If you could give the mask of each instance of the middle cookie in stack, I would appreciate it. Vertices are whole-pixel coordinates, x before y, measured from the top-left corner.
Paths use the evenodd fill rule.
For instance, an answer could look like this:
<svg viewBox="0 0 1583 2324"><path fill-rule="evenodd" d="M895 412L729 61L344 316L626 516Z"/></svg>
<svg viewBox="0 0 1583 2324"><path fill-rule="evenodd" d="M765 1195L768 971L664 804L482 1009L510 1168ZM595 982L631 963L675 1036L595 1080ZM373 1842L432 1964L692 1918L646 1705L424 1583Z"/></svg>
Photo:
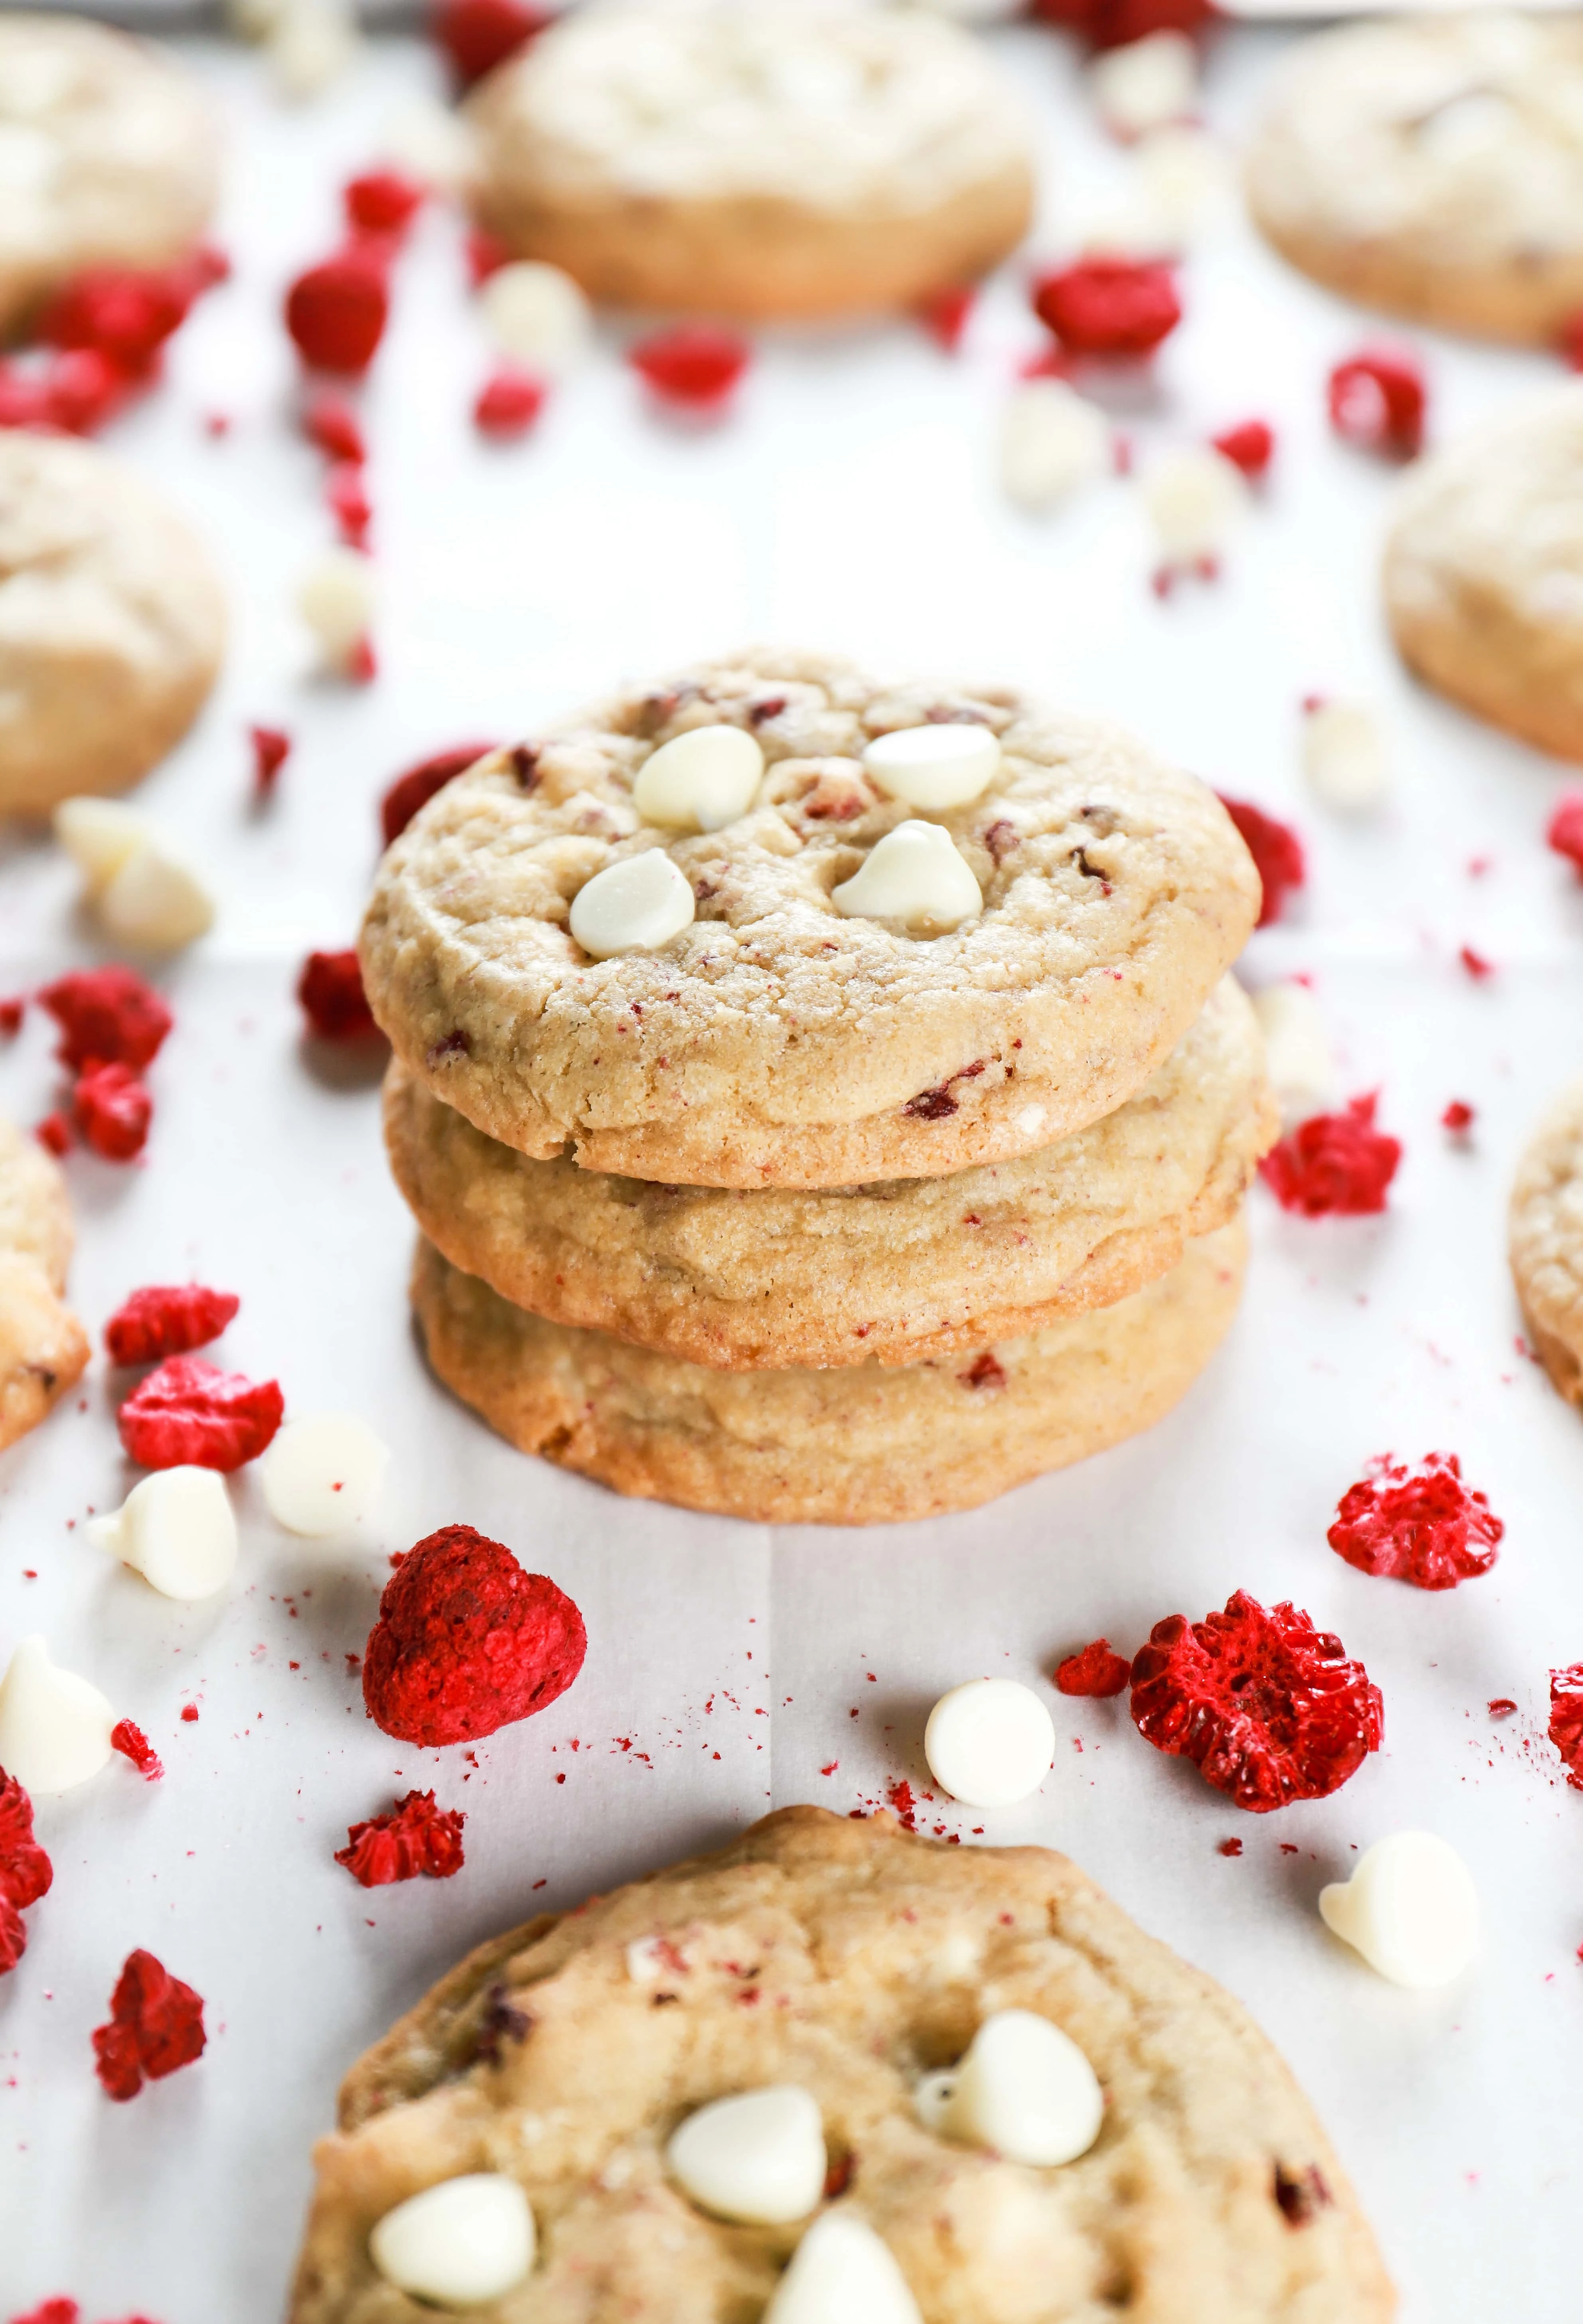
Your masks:
<svg viewBox="0 0 1583 2324"><path fill-rule="evenodd" d="M434 1370L511 1440L626 1490L764 1519L859 1522L963 1508L1146 1427L1177 1400L1220 1340L1241 1287L1240 1196L1274 1131L1256 1027L1227 969L1254 922L1259 890L1246 852L1213 796L1110 727L1041 713L1015 696L882 688L841 664L768 651L695 670L659 692L623 696L542 742L496 754L442 791L386 856L363 936L368 995L396 1050L385 1104L395 1176L423 1229L412 1293Z"/></svg>

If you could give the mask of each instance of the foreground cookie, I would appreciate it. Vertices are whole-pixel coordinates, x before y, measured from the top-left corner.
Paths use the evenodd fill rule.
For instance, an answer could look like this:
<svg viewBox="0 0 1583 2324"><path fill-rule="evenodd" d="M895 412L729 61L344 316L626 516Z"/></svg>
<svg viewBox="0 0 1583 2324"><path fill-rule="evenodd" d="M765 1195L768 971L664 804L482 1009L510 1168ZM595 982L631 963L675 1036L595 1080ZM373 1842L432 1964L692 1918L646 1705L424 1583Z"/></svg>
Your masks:
<svg viewBox="0 0 1583 2324"><path fill-rule="evenodd" d="M838 662L766 650L614 699L548 740L495 754L444 788L382 862L360 946L370 1006L410 1073L489 1135L540 1158L571 1146L583 1167L689 1185L833 1185L940 1174L1040 1148L1116 1109L1162 1064L1247 937L1257 910L1258 883L1244 845L1214 795L1113 727L1041 711L1017 696L884 687ZM663 743L723 725L747 762L747 781L718 828L657 823L643 773ZM905 729L908 748L982 753L971 798L936 807L884 788L864 754ZM647 885L589 928L589 899L618 869Z"/></svg>
<svg viewBox="0 0 1583 2324"><path fill-rule="evenodd" d="M523 2324L754 2324L808 2239L861 2256L892 2295L795 2313L896 2317L910 2299L925 2324L1082 2324L1126 2310L1154 2324L1387 2324L1395 2302L1372 2237L1324 2135L1278 2055L1236 2002L1140 1930L1069 1859L1041 1849L956 1848L903 1834L887 1814L856 1821L803 1805L769 1815L727 1849L513 1932L472 1954L353 2069L341 2091L338 2131L316 2149L317 2181L290 2324L390 2324L424 2313L380 2278L369 2249L396 2241L380 2224L416 2194L470 2173L533 2222L501 2275L516 2282L483 2312ZM1008 2161L962 2130L935 2131L940 2080L986 2026L1010 2015L1021 2054L1044 2050L1071 2087L1097 2076L1104 2116L1085 2151L1053 2163ZM724 2098L775 2090L781 2127L745 2116L725 2162L740 2163L745 2135L782 2163L777 2224L727 2224L687 2190L728 2195L700 2110ZM792 2186L794 2136L829 2172Z"/></svg>
<svg viewBox="0 0 1583 2324"><path fill-rule="evenodd" d="M918 14L889 14L829 0L789 0L747 8L736 0L631 1L579 11L497 69L471 102L478 152L473 206L481 223L519 255L560 264L600 300L760 320L900 309L990 269L1021 240L1032 218L1033 184L1028 131L1014 97L983 48L952 25Z"/></svg>
<svg viewBox="0 0 1583 2324"><path fill-rule="evenodd" d="M1396 314L1501 339L1550 345L1583 310L1583 27L1575 14L1527 17L1495 13L1455 17L1427 14L1333 30L1302 44L1281 77L1247 161L1247 192L1256 223L1286 258L1330 289Z"/></svg>
<svg viewBox="0 0 1583 2324"><path fill-rule="evenodd" d="M0 1452L33 1428L84 1371L90 1352L86 1334L62 1298L73 1239L69 1203L61 1173L41 1147L0 1117Z"/></svg>
<svg viewBox="0 0 1583 2324"><path fill-rule="evenodd" d="M1384 560L1384 596L1393 635L1406 661L1430 684L1473 712L1542 749L1570 759L1583 759L1583 383L1572 383L1504 414L1421 464L1402 486Z"/></svg>
<svg viewBox="0 0 1583 2324"><path fill-rule="evenodd" d="M186 733L211 687L224 648L225 622L220 579L207 552L181 519L134 474L91 445L66 438L0 431L0 814L42 815L69 795L124 791L164 756Z"/></svg>
<svg viewBox="0 0 1583 2324"><path fill-rule="evenodd" d="M1073 1463L1150 1427L1180 1400L1218 1346L1234 1316L1245 1268L1246 1234L1240 1220L1191 1244L1175 1269L1116 1305L933 1363L728 1372L653 1353L602 1333L576 1330L528 1314L421 1243L411 1293L430 1363L440 1379L512 1443L631 1494L761 1522L856 1524L917 1518L977 1506L1033 1477Z"/></svg>
<svg viewBox="0 0 1583 2324"><path fill-rule="evenodd" d="M1523 1155L1514 1184L1509 1215L1509 1253L1514 1277L1530 1338L1560 1393L1583 1411L1583 1082L1570 1087L1546 1116Z"/></svg>
<svg viewBox="0 0 1583 2324"><path fill-rule="evenodd" d="M218 142L201 93L186 74L153 48L73 15L0 14L0 151L4 155L4 198L0 201L0 339L14 331L60 283L93 266L155 267L181 256L199 241L213 212L218 189Z"/></svg>

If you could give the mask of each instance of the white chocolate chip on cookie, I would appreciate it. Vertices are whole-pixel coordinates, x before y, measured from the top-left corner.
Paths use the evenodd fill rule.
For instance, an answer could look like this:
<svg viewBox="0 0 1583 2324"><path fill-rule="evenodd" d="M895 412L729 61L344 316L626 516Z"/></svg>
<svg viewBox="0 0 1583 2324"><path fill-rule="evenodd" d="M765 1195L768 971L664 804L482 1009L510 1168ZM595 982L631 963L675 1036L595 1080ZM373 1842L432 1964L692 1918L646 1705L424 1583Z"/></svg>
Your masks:
<svg viewBox="0 0 1583 2324"><path fill-rule="evenodd" d="M949 932L982 911L982 894L976 878L947 831L939 825L910 818L879 839L855 876L833 890L831 901L841 915L898 921L912 934L930 936Z"/></svg>
<svg viewBox="0 0 1583 2324"><path fill-rule="evenodd" d="M927 2077L916 2094L917 2108L926 2126L955 2140L988 2148L1010 2161L1047 2168L1070 2162L1087 2152L1098 2135L1104 2114L1104 2094L1085 2052L1059 2027L1038 2013L1017 2008L995 2012L981 2024L967 2052L954 2070Z"/></svg>
<svg viewBox="0 0 1583 2324"><path fill-rule="evenodd" d="M999 740L991 729L977 724L952 722L906 727L881 735L866 747L863 762L875 785L889 796L911 807L942 811L979 798L994 779L1003 758Z"/></svg>
<svg viewBox="0 0 1583 2324"><path fill-rule="evenodd" d="M1472 1878L1458 1852L1436 1835L1410 1830L1378 1840L1363 1854L1348 1882L1328 1885L1319 1893L1319 1910L1328 1927L1354 1948L1384 1978L1404 1987L1426 1988L1449 1985L1466 1970L1479 1950L1479 1904Z"/></svg>
<svg viewBox="0 0 1583 2324"><path fill-rule="evenodd" d="M572 903L569 920L571 934L582 949L597 960L627 952L661 947L693 922L696 908L692 889L676 863L660 848L614 862L585 883Z"/></svg>
<svg viewBox="0 0 1583 2324"><path fill-rule="evenodd" d="M502 2173L467 2174L442 2181L397 2206L376 2223L368 2238L369 2255L383 2279L397 2290L451 2311L491 2304L522 2283L532 2268L536 2240L532 2212L519 2184Z"/></svg>
<svg viewBox="0 0 1583 2324"><path fill-rule="evenodd" d="M840 2209L819 2217L802 2238L764 2313L764 2324L922 2324L918 2305L888 2245L866 2222Z"/></svg>
<svg viewBox="0 0 1583 2324"><path fill-rule="evenodd" d="M756 740L740 727L725 724L691 729L661 746L644 763L633 787L633 803L639 815L649 824L699 831L718 830L747 812L764 775L764 754Z"/></svg>
<svg viewBox="0 0 1583 2324"><path fill-rule="evenodd" d="M97 1774L110 1759L115 1714L109 1702L88 1682L53 1665L42 1637L33 1635L18 1643L0 1685L0 1765L30 1794L59 1792L72 1788Z"/></svg>
<svg viewBox="0 0 1583 2324"><path fill-rule="evenodd" d="M671 2136L665 2153L670 2172L693 2201L714 2216L736 2222L767 2225L783 2224L806 2217L819 2203L829 2166L819 2107L807 2089L788 2083L718 2099L690 2114Z"/></svg>
<svg viewBox="0 0 1583 2324"><path fill-rule="evenodd" d="M222 1476L212 1469L180 1464L151 1474L136 1486L118 1512L88 1520L88 1539L143 1575L158 1592L175 1600L196 1600L209 1597L225 1586L234 1571L237 1554L237 1527Z"/></svg>
<svg viewBox="0 0 1583 2324"><path fill-rule="evenodd" d="M951 1797L968 1806L989 1807L1014 1804L1036 1792L1054 1760L1054 1729L1049 1711L1030 1689L1010 1679L976 1679L950 1690L935 1703L926 1727L923 1750L932 1775Z"/></svg>

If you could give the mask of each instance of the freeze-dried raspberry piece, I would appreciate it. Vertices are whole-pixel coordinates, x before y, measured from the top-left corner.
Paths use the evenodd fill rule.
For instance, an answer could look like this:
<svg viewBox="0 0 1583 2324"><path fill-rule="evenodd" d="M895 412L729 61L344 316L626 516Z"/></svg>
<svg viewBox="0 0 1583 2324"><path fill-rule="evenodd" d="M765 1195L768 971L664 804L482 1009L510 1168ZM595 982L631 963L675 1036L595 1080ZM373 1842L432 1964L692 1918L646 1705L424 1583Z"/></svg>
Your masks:
<svg viewBox="0 0 1583 2324"><path fill-rule="evenodd" d="M1031 13L1034 17L1074 30L1100 49L1127 45L1162 29L1194 32L1214 19L1217 13L1212 0L1032 0Z"/></svg>
<svg viewBox="0 0 1583 2324"><path fill-rule="evenodd" d="M80 2310L79 2303L73 2299L62 2296L45 2300L36 2310L13 2319L13 2324L79 2324ZM137 2324L137 2319L132 2319L130 2324Z"/></svg>
<svg viewBox="0 0 1583 2324"><path fill-rule="evenodd" d="M517 440L531 429L539 417L549 394L544 381L518 364L504 361L495 368L474 401L473 418L479 433L497 441Z"/></svg>
<svg viewBox="0 0 1583 2324"><path fill-rule="evenodd" d="M1486 1496L1463 1484L1458 1457L1430 1452L1416 1474L1384 1453L1368 1462L1365 1477L1344 1494L1327 1537L1331 1547L1348 1563L1368 1574L1401 1579L1426 1591L1449 1590L1463 1580L1486 1572L1495 1562L1505 1526L1490 1510Z"/></svg>
<svg viewBox="0 0 1583 2324"><path fill-rule="evenodd" d="M201 1997L190 1987L172 1977L152 1952L140 1949L128 1955L112 1997L110 2022L94 2031L92 2037L98 2079L111 2098L125 2102L137 2095L145 2080L163 2078L200 2056L206 2045Z"/></svg>
<svg viewBox="0 0 1583 2324"><path fill-rule="evenodd" d="M150 1286L133 1292L105 1326L105 1342L112 1360L118 1365L134 1365L190 1352L218 1337L239 1310L239 1296L193 1283L182 1286Z"/></svg>
<svg viewBox="0 0 1583 2324"><path fill-rule="evenodd" d="M512 262L513 254L509 246L498 237L477 226L471 226L465 236L465 250L469 284L477 290L495 273Z"/></svg>
<svg viewBox="0 0 1583 2324"><path fill-rule="evenodd" d="M401 775L384 794L380 809L384 843L387 847L401 835L423 806L458 775L497 746L480 742L458 746L434 754Z"/></svg>
<svg viewBox="0 0 1583 2324"><path fill-rule="evenodd" d="M389 299L385 268L379 254L364 245L343 250L299 274L288 290L284 309L286 327L304 362L312 368L356 377L367 370L380 344L388 318Z"/></svg>
<svg viewBox="0 0 1583 2324"><path fill-rule="evenodd" d="M20 1031L25 1013L26 999L23 994L0 1000L0 1038L12 1038Z"/></svg>
<svg viewBox="0 0 1583 2324"><path fill-rule="evenodd" d="M366 441L358 417L344 397L328 392L310 398L304 409L301 424L304 435L319 449L336 461L355 466L362 465L367 458Z"/></svg>
<svg viewBox="0 0 1583 2324"><path fill-rule="evenodd" d="M52 1885L52 1868L49 1858L33 1838L32 1812L30 1797L19 1784L0 1768L0 1975L14 1969L25 1950L27 1933L21 1913L42 1898Z"/></svg>
<svg viewBox="0 0 1583 2324"><path fill-rule="evenodd" d="M54 1111L37 1125L34 1134L40 1143L57 1158L62 1157L71 1149L72 1139L70 1123L63 1113Z"/></svg>
<svg viewBox="0 0 1583 2324"><path fill-rule="evenodd" d="M248 730L254 755L254 798L260 806L273 798L281 770L291 752L292 740L284 731L255 725Z"/></svg>
<svg viewBox="0 0 1583 2324"><path fill-rule="evenodd" d="M1268 472L1276 445L1273 430L1266 421L1255 419L1241 422L1210 438L1212 447L1236 466L1251 481L1258 481Z"/></svg>
<svg viewBox="0 0 1583 2324"><path fill-rule="evenodd" d="M113 1749L127 1758L148 1781L161 1780L164 1774L163 1766L143 1730L129 1720L122 1720L113 1728L110 1739Z"/></svg>
<svg viewBox="0 0 1583 2324"><path fill-rule="evenodd" d="M1465 945L1459 950L1458 957L1461 964L1470 977L1478 982L1487 979L1495 973L1494 964L1470 945Z"/></svg>
<svg viewBox="0 0 1583 2324"><path fill-rule="evenodd" d="M1551 1671L1549 1736L1568 1770L1568 1780L1570 1786L1583 1790L1583 1663Z"/></svg>
<svg viewBox="0 0 1583 2324"><path fill-rule="evenodd" d="M1583 791L1574 790L1564 793L1559 801L1547 827L1546 839L1549 847L1570 861L1583 880Z"/></svg>
<svg viewBox="0 0 1583 2324"><path fill-rule="evenodd" d="M121 1063L141 1072L153 1060L172 1026L173 1019L160 995L131 970L118 964L97 969L69 973L39 992L41 1002L61 1028L63 1038L57 1053L64 1064L80 1070L92 1061Z"/></svg>
<svg viewBox="0 0 1583 2324"><path fill-rule="evenodd" d="M1361 1664L1348 1659L1338 1637L1318 1631L1306 1613L1285 1601L1267 1610L1245 1592L1237 1591L1222 1611L1194 1624L1177 1614L1157 1624L1132 1664L1131 1714L1140 1731L1157 1749L1192 1759L1207 1781L1247 1811L1262 1813L1302 1799L1328 1796L1347 1780L1383 1740L1383 1702Z"/></svg>
<svg viewBox="0 0 1583 2324"><path fill-rule="evenodd" d="M751 346L736 333L708 324L680 323L645 337L629 348L628 360L659 400L699 414L722 408L751 361Z"/></svg>
<svg viewBox="0 0 1583 2324"><path fill-rule="evenodd" d="M1069 1696L1107 1698L1119 1694L1128 1684L1131 1666L1127 1660L1112 1650L1107 1638L1100 1637L1060 1663L1054 1674L1057 1690Z"/></svg>
<svg viewBox="0 0 1583 2324"><path fill-rule="evenodd" d="M60 352L42 375L43 396L42 423L71 434L92 435L130 398L137 382L114 360L97 348L84 347Z"/></svg>
<svg viewBox="0 0 1583 2324"><path fill-rule="evenodd" d="M920 304L914 311L924 328L944 351L954 354L959 347L979 293L976 283L955 284L934 293Z"/></svg>
<svg viewBox="0 0 1583 2324"><path fill-rule="evenodd" d="M283 1397L276 1380L254 1383L242 1375L224 1372L200 1357L171 1357L148 1375L118 1411L118 1430L127 1457L146 1469L163 1469L189 1463L228 1473L259 1456L273 1440L283 1416Z"/></svg>
<svg viewBox="0 0 1583 2324"><path fill-rule="evenodd" d="M437 1810L434 1793L412 1790L390 1811L348 1828L348 1844L334 1856L365 1888L407 1880L419 1876L449 1879L464 1867L462 1831L466 1819L464 1812Z"/></svg>
<svg viewBox="0 0 1583 2324"><path fill-rule="evenodd" d="M1345 440L1388 457L1405 460L1417 456L1423 444L1427 401L1426 382L1415 357L1402 349L1375 348L1363 350L1333 368L1328 383L1328 406L1332 427Z"/></svg>
<svg viewBox="0 0 1583 2324"><path fill-rule="evenodd" d="M396 168L385 165L357 174L343 189L343 202L348 223L357 232L397 238L404 235L427 198L427 189L421 181Z"/></svg>
<svg viewBox="0 0 1583 2324"><path fill-rule="evenodd" d="M76 1081L72 1094L73 1119L86 1144L104 1159L120 1163L134 1159L146 1142L153 1114L153 1100L138 1074L124 1064L90 1062Z"/></svg>
<svg viewBox="0 0 1583 2324"><path fill-rule="evenodd" d="M335 518L342 542L356 549L366 549L374 511L360 466L346 462L333 468L325 483L326 502Z"/></svg>
<svg viewBox="0 0 1583 2324"><path fill-rule="evenodd" d="M150 369L164 342L181 327L203 286L182 267L144 271L106 266L86 269L54 293L35 321L35 338L58 349L95 349L133 377Z"/></svg>
<svg viewBox="0 0 1583 2324"><path fill-rule="evenodd" d="M313 1034L323 1039L342 1042L377 1037L379 1029L368 1007L356 950L349 949L332 953L318 952L310 954L301 973L296 992Z"/></svg>
<svg viewBox="0 0 1583 2324"><path fill-rule="evenodd" d="M1387 1191L1401 1159L1401 1141L1375 1129L1377 1093L1353 1098L1344 1112L1312 1116L1282 1139L1260 1162L1258 1170L1282 1206L1308 1216L1376 1214L1385 1209Z"/></svg>
<svg viewBox="0 0 1583 2324"><path fill-rule="evenodd" d="M1180 322L1182 311L1171 267L1162 263L1111 257L1092 257L1036 277L1032 295L1033 309L1069 355L1116 360L1141 360L1150 355Z"/></svg>
<svg viewBox="0 0 1583 2324"><path fill-rule="evenodd" d="M463 1525L445 1527L417 1544L385 1586L364 1660L363 1692L367 1712L386 1734L429 1748L480 1738L545 1708L572 1683L584 1662L587 1631L575 1603L545 1576L528 1573L507 1548Z"/></svg>
<svg viewBox="0 0 1583 2324"><path fill-rule="evenodd" d="M518 0L437 0L430 19L430 34L447 56L464 87L487 74L551 23L553 11Z"/></svg>
<svg viewBox="0 0 1583 2324"><path fill-rule="evenodd" d="M1440 1117L1441 1126L1452 1136L1464 1137L1475 1120L1475 1109L1464 1101L1454 1100L1448 1102Z"/></svg>
<svg viewBox="0 0 1583 2324"><path fill-rule="evenodd" d="M1295 831L1253 803L1217 794L1254 860L1263 888L1258 926L1262 927L1281 918L1287 895L1305 884L1306 868L1301 839Z"/></svg>

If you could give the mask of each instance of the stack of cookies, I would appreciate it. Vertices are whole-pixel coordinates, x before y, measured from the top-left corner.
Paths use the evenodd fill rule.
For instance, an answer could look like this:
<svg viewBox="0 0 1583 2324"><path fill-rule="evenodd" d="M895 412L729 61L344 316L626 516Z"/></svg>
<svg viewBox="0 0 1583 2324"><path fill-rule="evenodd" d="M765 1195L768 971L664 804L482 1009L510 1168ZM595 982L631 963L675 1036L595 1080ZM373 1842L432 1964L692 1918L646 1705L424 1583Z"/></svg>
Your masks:
<svg viewBox="0 0 1583 2324"><path fill-rule="evenodd" d="M421 1229L412 1296L438 1375L511 1442L630 1492L767 1521L866 1522L966 1508L1151 1425L1185 1392L1230 1323L1245 1266L1241 1197L1276 1128L1252 1010L1227 973L1256 918L1259 883L1242 843L1214 795L1111 726L1041 711L1015 695L882 686L832 660L765 650L619 696L542 740L494 753L443 789L386 854L362 936L366 991L395 1052L386 1088L386 1135L395 1177Z"/></svg>

